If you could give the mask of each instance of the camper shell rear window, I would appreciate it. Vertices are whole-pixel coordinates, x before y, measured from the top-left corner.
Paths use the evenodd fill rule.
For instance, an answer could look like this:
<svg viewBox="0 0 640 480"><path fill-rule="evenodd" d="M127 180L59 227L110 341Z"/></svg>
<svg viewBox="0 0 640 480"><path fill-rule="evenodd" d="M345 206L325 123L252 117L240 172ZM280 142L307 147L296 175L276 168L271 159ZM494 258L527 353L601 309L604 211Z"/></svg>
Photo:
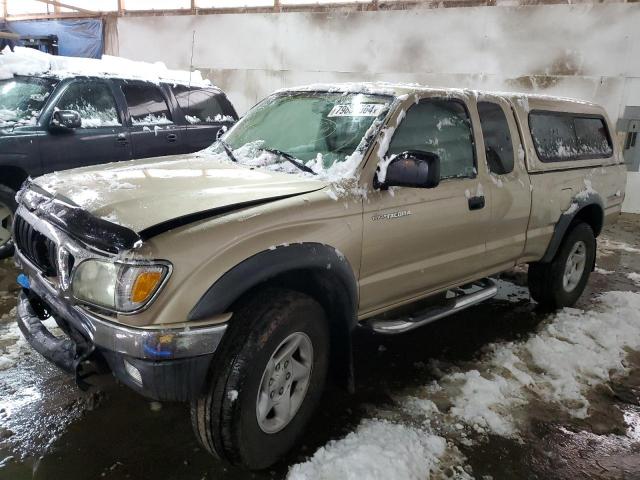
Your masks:
<svg viewBox="0 0 640 480"><path fill-rule="evenodd" d="M529 124L531 134L538 157L543 162L561 162L607 158L613 156L613 148L610 134L606 122L602 116L596 115L537 110L529 113Z"/></svg>

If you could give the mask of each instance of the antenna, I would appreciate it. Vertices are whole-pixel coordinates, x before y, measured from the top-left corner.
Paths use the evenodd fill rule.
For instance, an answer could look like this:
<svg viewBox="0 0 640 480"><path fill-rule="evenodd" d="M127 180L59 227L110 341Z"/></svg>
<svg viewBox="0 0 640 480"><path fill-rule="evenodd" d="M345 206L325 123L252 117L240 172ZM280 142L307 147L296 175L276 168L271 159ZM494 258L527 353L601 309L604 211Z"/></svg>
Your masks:
<svg viewBox="0 0 640 480"><path fill-rule="evenodd" d="M188 88L189 86L187 101L187 110L191 111L190 110L190 105L191 85L192 81L193 63L194 52L195 40L195 30L193 30L192 35L191 57L190 60L189 81Z"/></svg>

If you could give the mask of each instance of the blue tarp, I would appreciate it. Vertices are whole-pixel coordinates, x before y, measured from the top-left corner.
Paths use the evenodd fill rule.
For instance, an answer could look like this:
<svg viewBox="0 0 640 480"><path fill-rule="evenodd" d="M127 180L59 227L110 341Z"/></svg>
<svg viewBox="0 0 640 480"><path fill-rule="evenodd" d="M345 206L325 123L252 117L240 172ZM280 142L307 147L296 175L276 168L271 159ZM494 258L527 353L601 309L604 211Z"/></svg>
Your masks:
<svg viewBox="0 0 640 480"><path fill-rule="evenodd" d="M15 41L11 40L0 38L0 52L7 46L12 49L15 45ZM0 21L0 31L8 32L10 31L6 22L2 21Z"/></svg>
<svg viewBox="0 0 640 480"><path fill-rule="evenodd" d="M89 19L66 19L62 20L22 21L7 21L9 30L21 35L32 35L36 36L53 35L58 36L59 55L66 56L94 58L101 58L103 51L103 20Z"/></svg>

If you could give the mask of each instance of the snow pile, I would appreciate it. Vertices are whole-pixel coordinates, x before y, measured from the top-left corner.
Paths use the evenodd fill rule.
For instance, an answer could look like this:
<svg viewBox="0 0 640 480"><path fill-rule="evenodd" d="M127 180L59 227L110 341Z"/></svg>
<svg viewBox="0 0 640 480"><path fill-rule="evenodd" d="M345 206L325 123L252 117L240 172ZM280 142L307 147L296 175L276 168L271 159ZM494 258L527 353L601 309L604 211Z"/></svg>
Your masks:
<svg viewBox="0 0 640 480"><path fill-rule="evenodd" d="M438 381L425 387L423 393L430 397L447 397L450 401L450 408L442 414L448 417L446 423L462 421L476 431L511 437L518 437L518 415L534 398L561 406L568 414L582 419L588 416L589 402L585 395L594 386L609 381L612 374L625 371L624 360L628 350L640 348L640 294L632 292L610 292L599 296L597 308L593 310L564 309L553 316L548 323L526 341L490 345L485 357L470 371L447 373ZM433 415L430 407L424 415Z"/></svg>
<svg viewBox="0 0 640 480"><path fill-rule="evenodd" d="M626 274L627 278L634 282L636 285L640 286L640 274L635 272L630 272L632 273Z"/></svg>
<svg viewBox="0 0 640 480"><path fill-rule="evenodd" d="M438 466L440 457L444 454L447 444L443 437L431 434L417 428L401 425L382 420L364 420L356 430L340 440L331 442L317 451L307 462L292 466L288 476L288 480L323 480L338 479L349 480L384 479L423 480L429 478L433 470Z"/></svg>
<svg viewBox="0 0 640 480"><path fill-rule="evenodd" d="M625 371L624 361L629 349L640 349L640 293L626 292L609 292L600 296L593 310L565 309L553 315L528 340L490 345L483 357L467 370L459 367L443 372L437 363L432 362L431 369L439 379L410 393L393 396L402 409L393 412L400 423L380 420L364 420L356 430L340 440L330 442L319 450L307 462L291 467L288 480L325 479L343 478L347 479L430 478L435 470L441 470L448 455L457 450L450 441L472 445L471 434L485 435L489 433L517 439L527 417L527 407L534 401L542 401L559 406L572 416L586 418L590 405L585 395L595 386L609 381L611 376ZM449 467L460 477L469 478L460 466L465 459L459 454L453 456L454 465Z"/></svg>
<svg viewBox="0 0 640 480"><path fill-rule="evenodd" d="M156 83L162 82L207 86L211 85L209 81L203 79L199 71L192 72L168 69L162 62L152 63L128 60L123 58L104 55L101 60L73 57L55 56L29 48L17 47L13 53L9 48L5 48L0 56L0 79L6 79L11 78L15 75L41 75L45 74L60 78L64 78L77 75L124 78L150 81Z"/></svg>
<svg viewBox="0 0 640 480"><path fill-rule="evenodd" d="M611 255L615 249L617 250L629 253L640 253L640 249L632 246L624 242L613 240L606 238L598 239L599 253L604 256Z"/></svg>

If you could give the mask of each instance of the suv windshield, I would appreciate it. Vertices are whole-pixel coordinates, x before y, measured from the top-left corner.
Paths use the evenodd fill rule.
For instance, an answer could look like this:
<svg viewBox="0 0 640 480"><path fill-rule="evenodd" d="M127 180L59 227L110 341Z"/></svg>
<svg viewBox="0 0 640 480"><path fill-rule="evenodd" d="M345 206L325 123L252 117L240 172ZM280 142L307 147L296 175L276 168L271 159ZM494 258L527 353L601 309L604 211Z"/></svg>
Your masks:
<svg viewBox="0 0 640 480"><path fill-rule="evenodd" d="M35 124L39 115L55 85L55 81L51 79L40 78L36 77L17 77L10 79L0 80L0 127Z"/></svg>
<svg viewBox="0 0 640 480"><path fill-rule="evenodd" d="M332 93L320 92L289 92L271 96L248 112L243 118L212 147L213 153L232 153L232 160L245 164L259 166L270 166L288 171L311 170L318 173L346 160L363 146L363 141L374 123L379 125L387 112L393 97L382 95Z"/></svg>

